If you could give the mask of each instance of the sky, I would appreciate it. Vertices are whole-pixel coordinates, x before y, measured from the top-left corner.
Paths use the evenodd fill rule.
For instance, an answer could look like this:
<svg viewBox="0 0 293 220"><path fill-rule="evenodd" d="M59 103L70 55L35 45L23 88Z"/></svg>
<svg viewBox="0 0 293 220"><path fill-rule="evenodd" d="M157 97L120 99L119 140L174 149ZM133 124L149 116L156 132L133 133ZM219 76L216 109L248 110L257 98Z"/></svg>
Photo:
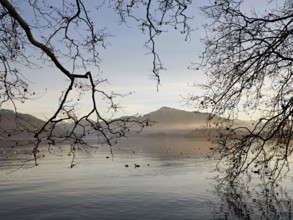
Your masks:
<svg viewBox="0 0 293 220"><path fill-rule="evenodd" d="M206 80L204 74L199 71L190 70L188 67L191 63L199 61L199 56L205 48L200 39L205 37L205 33L202 25L205 21L198 7L206 1L194 1L192 8L194 18L191 23L192 28L199 28L191 33L191 39L186 42L183 35L176 31L170 29L168 33L162 34L157 40L157 49L163 64L167 69L160 73L161 83L157 92L156 82L152 78L152 56L146 53L150 52L144 46L147 36L140 31L138 27L131 22L126 25L120 25L118 16L110 10L106 9L96 16L91 18L94 22L107 28L113 36L107 40L107 49L100 52L102 60L100 64L100 75L109 80L109 84L103 86L103 89L123 94L133 93L118 100L118 103L123 107L117 116L125 115L144 114L154 111L164 106L192 111L184 103L184 99L189 93L196 94L203 92L188 85L195 83L204 83ZM65 76L52 66L46 66L41 69L34 69L24 74L31 82L31 89L37 93L38 98L19 105L17 109L21 112L32 114L43 119L50 117L54 112L58 106L58 100L62 91L67 87L68 81ZM255 7L261 8L266 1L259 1L247 0L248 5L255 4ZM80 111L88 105L90 103L84 103L84 107L80 107ZM106 110L102 110L104 114L107 114ZM26 14L25 7L22 13ZM102 103L99 99L97 103Z"/></svg>
<svg viewBox="0 0 293 220"><path fill-rule="evenodd" d="M132 93L131 94L117 100L122 108L117 116L124 115L145 114L158 109L164 106L180 109L188 109L183 103L183 96L187 96L188 92L192 92L194 89L187 85L196 81L202 83L204 78L202 74L188 69L188 66L193 62L195 62L203 49L199 39L205 35L202 30L195 30L191 35L191 39L187 42L184 39L186 38L177 31L171 30L167 33L162 34L157 40L157 49L163 64L166 69L160 73L161 83L157 92L156 82L152 78L152 57L149 53L144 44L147 39L147 35L141 32L138 27L130 19L128 25L120 24L118 15L106 8L102 13L96 17L92 17L92 20L101 26L101 24L109 30L112 36L107 39L107 45L106 49L100 51L102 60L100 64L100 75L109 80L109 84L102 86L106 90L124 94ZM37 93L37 98L18 105L18 111L31 114L44 119L50 117L54 112L58 106L58 100L62 91L66 88L69 80L53 66L46 65L41 69L33 69L25 72L23 75L31 81L31 90ZM198 11L194 20L191 24L193 28L199 28L202 24L202 18L199 14L198 5L193 5L193 9ZM22 12L25 16L27 12L23 7ZM105 110L103 114L108 114Z"/></svg>

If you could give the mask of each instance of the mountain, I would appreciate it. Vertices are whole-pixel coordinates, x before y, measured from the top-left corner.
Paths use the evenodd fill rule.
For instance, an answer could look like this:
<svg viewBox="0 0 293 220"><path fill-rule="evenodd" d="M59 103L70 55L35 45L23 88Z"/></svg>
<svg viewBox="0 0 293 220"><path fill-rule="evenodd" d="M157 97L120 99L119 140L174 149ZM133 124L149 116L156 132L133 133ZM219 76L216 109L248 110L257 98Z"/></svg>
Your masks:
<svg viewBox="0 0 293 220"><path fill-rule="evenodd" d="M207 123L208 113L195 112L191 112L172 108L168 107L162 107L162 108L144 115L143 118L147 118L151 120L157 122L152 126L144 128L143 134L150 136L183 136L196 136L200 135L198 130L201 130L202 128L206 128ZM40 129L44 125L44 121L33 116L28 114L17 113L17 118L14 111L8 110L0 109L0 132L4 130L6 134L11 133L15 130L22 131L16 136L19 138L32 137L32 134L23 130L29 130L31 131ZM59 134L63 133L64 134L69 130L73 128L71 124L61 124L54 133ZM235 126L240 125L248 125L248 122L235 120L234 123ZM95 132L92 132L88 122L84 122L83 126L88 127L88 134L95 134ZM215 122L223 118L217 116L212 120ZM76 132L82 132L83 129L77 127Z"/></svg>
<svg viewBox="0 0 293 220"><path fill-rule="evenodd" d="M148 136L155 137L195 137L206 136L207 121L210 114L206 113L187 111L172 108L168 107L163 107L159 109L148 114L144 116L151 120L157 122L153 126L148 128L144 129L143 134L147 134ZM249 126L250 124L248 121L234 120L233 125L231 120L230 126L234 127L241 126ZM218 123L225 119L218 116L215 116L212 121L210 128L216 128Z"/></svg>
<svg viewBox="0 0 293 220"><path fill-rule="evenodd" d="M146 115L145 117L149 117L149 119L158 122L158 126L168 126L180 128L183 127L183 128L194 127L192 128L204 127L207 125L207 121L210 114L208 113L203 113L195 111L188 111L176 109L168 107L163 107ZM232 125L236 126L243 125L243 123L248 126L249 122L248 121L238 120L234 120ZM222 121L225 119L216 115L211 122L217 122Z"/></svg>
<svg viewBox="0 0 293 220"><path fill-rule="evenodd" d="M28 139L33 138L34 134L34 132L39 130L45 123L46 122L36 117L29 114L24 114L19 112L15 113L14 111L5 109L0 109L0 139L1 137L5 139L9 136L9 139ZM54 134L65 133L65 130L59 127L56 127Z"/></svg>
<svg viewBox="0 0 293 220"><path fill-rule="evenodd" d="M0 129L3 130L14 130L16 129L21 130L25 130L27 129L32 130L40 128L45 122L31 115L27 114L17 113L17 114L13 111L12 110L0 109Z"/></svg>
<svg viewBox="0 0 293 220"><path fill-rule="evenodd" d="M195 127L203 126L206 124L209 113L191 112L180 110L168 107L163 107L161 108L146 115L151 120L158 122L157 126L162 127L162 126L182 128Z"/></svg>

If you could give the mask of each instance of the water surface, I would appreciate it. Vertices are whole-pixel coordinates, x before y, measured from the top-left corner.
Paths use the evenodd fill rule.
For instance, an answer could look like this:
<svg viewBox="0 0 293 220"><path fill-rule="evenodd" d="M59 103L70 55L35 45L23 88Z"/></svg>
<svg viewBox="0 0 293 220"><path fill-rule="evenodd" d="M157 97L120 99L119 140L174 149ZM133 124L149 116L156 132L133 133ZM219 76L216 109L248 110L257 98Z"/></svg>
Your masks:
<svg viewBox="0 0 293 220"><path fill-rule="evenodd" d="M154 144L149 141L133 140L124 142L114 148L114 159L107 147L101 147L90 154L79 154L76 168L69 168L72 157L66 156L58 157L54 155L47 155L39 161L39 166L27 169L23 168L10 172L18 166L7 166L3 164L1 170L0 197L0 216L6 219L135 219L213 219L210 215L212 196L209 183L206 179L209 175L209 163L202 158L191 154L185 148L190 142L185 143L181 142L182 146L179 151L174 144L174 141ZM8 162L17 164L17 160L12 159ZM135 164L139 164L140 167L135 168ZM194 150L190 145L188 150ZM194 148L199 147L194 144ZM150 148L145 149L146 145Z"/></svg>
<svg viewBox="0 0 293 220"><path fill-rule="evenodd" d="M52 155L42 151L45 156L39 160L39 166L31 168L26 164L23 168L19 167L21 156L17 153L12 152L16 156L9 154L7 149L4 155L2 148L2 156L0 166L0 219L252 219L290 219L292 207L291 197L293 188L285 185L286 191L279 187L275 193L275 197L266 197L252 190L249 195L248 187L226 188L223 192L217 188L217 183L210 179L212 175L211 170L214 166L214 162L204 158L208 151L209 144L201 140L196 141L188 139L160 140L132 139L121 142L113 148L113 155L111 155L109 148L101 146L97 149L93 149L90 153L78 153L75 168L69 168L72 157L65 152L61 156ZM137 163L140 167L134 168Z"/></svg>

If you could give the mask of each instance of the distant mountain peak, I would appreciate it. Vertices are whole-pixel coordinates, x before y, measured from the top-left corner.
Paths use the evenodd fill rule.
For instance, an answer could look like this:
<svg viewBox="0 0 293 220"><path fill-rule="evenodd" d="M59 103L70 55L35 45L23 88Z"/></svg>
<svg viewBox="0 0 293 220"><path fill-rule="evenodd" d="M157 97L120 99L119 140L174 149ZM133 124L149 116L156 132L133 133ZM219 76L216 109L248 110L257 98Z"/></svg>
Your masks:
<svg viewBox="0 0 293 220"><path fill-rule="evenodd" d="M175 110L175 109L170 107L164 106L159 109L157 110Z"/></svg>
<svg viewBox="0 0 293 220"><path fill-rule="evenodd" d="M182 112L187 112L187 111L179 109L168 107L166 106L164 106L160 108L159 109L149 113L149 114L157 112L165 113L169 113Z"/></svg>
<svg viewBox="0 0 293 220"><path fill-rule="evenodd" d="M186 123L190 124L191 123L195 123L200 117L201 116L196 116L195 112L190 112L183 110L181 110L165 106L164 106L159 109L150 113L146 115L148 115L150 119L158 122L161 124L186 124Z"/></svg>
<svg viewBox="0 0 293 220"><path fill-rule="evenodd" d="M146 115L149 119L154 121L157 122L156 127L164 127L168 128L175 127L173 128L184 127L192 127L194 128L199 127L203 127L207 125L207 121L210 114L208 113L201 112L195 111L189 111L177 109L165 106L163 106L163 107ZM233 125L236 126L242 125L246 123L245 121L238 120L234 120ZM215 122L219 122L223 121L223 118L219 117L220 116L215 115L212 121Z"/></svg>

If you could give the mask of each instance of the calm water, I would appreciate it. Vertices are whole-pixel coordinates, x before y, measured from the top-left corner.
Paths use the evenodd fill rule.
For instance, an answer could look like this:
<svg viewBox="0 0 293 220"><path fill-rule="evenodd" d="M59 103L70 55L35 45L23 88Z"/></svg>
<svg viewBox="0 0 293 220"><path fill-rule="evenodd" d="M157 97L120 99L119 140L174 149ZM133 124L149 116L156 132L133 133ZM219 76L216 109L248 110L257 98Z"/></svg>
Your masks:
<svg viewBox="0 0 293 220"><path fill-rule="evenodd" d="M233 219L237 218L248 219L248 215L254 215L261 219L262 213L253 213L249 207L249 203L254 207L258 204L262 204L263 200L254 201L255 197L248 197L239 189L240 193L232 190L217 191L214 182L210 179L211 175L210 170L214 162L204 160L200 148L204 147L202 142L195 143L191 140L169 141L162 142L146 140L127 140L114 148L114 159L110 154L108 148L102 147L90 154L80 154L75 168L69 169L71 157L67 156L58 157L54 155L46 155L40 162L40 166L28 169L24 168L16 170L19 166L19 160L7 159L5 163L1 163L0 170L0 219ZM283 194L279 196L278 204L282 205L283 213L275 211L281 219L290 219L291 200ZM233 197L233 193L241 197L241 201ZM139 164L140 168L135 168L133 164ZM247 211L241 206L247 205ZM125 167L126 163L130 167ZM274 214L269 214L275 218Z"/></svg>

